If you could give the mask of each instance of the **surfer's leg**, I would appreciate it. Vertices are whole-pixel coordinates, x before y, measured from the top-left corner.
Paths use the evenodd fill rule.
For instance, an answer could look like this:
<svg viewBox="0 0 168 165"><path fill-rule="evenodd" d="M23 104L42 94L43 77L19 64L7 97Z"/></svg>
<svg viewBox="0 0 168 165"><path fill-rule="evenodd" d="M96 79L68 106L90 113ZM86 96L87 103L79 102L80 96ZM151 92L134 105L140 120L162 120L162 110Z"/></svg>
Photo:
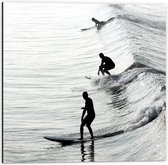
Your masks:
<svg viewBox="0 0 168 165"><path fill-rule="evenodd" d="M103 71L109 75L111 75L109 71L107 70L105 70Z"/></svg>
<svg viewBox="0 0 168 165"><path fill-rule="evenodd" d="M100 70L102 74L103 75L104 75L106 70L106 66L104 65L102 65Z"/></svg>
<svg viewBox="0 0 168 165"><path fill-rule="evenodd" d="M81 139L83 139L83 129L84 125L82 124L81 123L80 129Z"/></svg>
<svg viewBox="0 0 168 165"><path fill-rule="evenodd" d="M81 139L83 139L83 137L84 127L87 121L87 118L85 117L82 122L80 128Z"/></svg>
<svg viewBox="0 0 168 165"><path fill-rule="evenodd" d="M93 132L91 126L87 124L88 125L86 125L90 133L92 139L93 137L94 139Z"/></svg>
<svg viewBox="0 0 168 165"><path fill-rule="evenodd" d="M102 68L101 72L103 76L104 74L104 70Z"/></svg>
<svg viewBox="0 0 168 165"><path fill-rule="evenodd" d="M103 76L104 74L104 70L101 66L100 70L102 74Z"/></svg>
<svg viewBox="0 0 168 165"><path fill-rule="evenodd" d="M109 71L107 71L113 69L111 66L107 65L104 67L104 72L109 75L111 75Z"/></svg>

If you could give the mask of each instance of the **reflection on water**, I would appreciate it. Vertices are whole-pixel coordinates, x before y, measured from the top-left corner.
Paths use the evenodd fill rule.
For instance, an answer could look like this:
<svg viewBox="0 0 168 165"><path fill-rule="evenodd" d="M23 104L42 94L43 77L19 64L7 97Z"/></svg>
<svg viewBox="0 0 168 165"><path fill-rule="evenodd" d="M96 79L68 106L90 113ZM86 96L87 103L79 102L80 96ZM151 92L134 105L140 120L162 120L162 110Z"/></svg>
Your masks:
<svg viewBox="0 0 168 165"><path fill-rule="evenodd" d="M84 143L81 143L81 155L82 157L81 162L89 161L94 162L94 152L95 154L94 147L94 140L92 140L89 146L85 146Z"/></svg>
<svg viewBox="0 0 168 165"><path fill-rule="evenodd" d="M107 91L106 91L111 97L111 102L107 104L109 105L111 105L114 107L112 108L118 109L122 109L122 108L127 106L128 102L128 97L127 93L126 89L127 91L126 87L120 86L118 86L116 87L111 88Z"/></svg>

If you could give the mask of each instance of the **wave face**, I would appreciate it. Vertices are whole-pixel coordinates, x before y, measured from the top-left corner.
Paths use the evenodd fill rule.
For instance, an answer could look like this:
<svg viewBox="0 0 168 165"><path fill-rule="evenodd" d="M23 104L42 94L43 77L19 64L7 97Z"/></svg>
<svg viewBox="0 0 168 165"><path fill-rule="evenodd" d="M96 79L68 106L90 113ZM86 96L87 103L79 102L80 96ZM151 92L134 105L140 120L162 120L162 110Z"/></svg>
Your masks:
<svg viewBox="0 0 168 165"><path fill-rule="evenodd" d="M166 112L166 6L162 5L128 4L111 4L39 3L4 3L4 68L4 163L22 163L69 162L92 161L136 161L165 160L166 156L166 121L165 116ZM106 137L94 142L63 147L56 143L50 143L42 138L45 136L79 136L80 117L82 113L80 109L84 104L82 97L82 91L88 91L89 95L93 100L96 113L96 117L92 125L95 136ZM106 76L96 76L100 60L98 54L101 52L112 58L116 65L115 69L111 70L112 77ZM99 20L106 20L115 16L114 21L108 23L100 30L93 28L85 31L81 31L82 28L92 27L91 17L95 17ZM123 129L124 133L114 136L109 136ZM85 137L89 136L87 129L85 129ZM90 76L90 80L84 78Z"/></svg>
<svg viewBox="0 0 168 165"><path fill-rule="evenodd" d="M127 38L131 41L131 45L132 53L137 61L146 65L165 72L166 70L166 63L165 59L166 51L166 24L165 5L120 5L121 9L116 9L116 12L122 15L119 15L119 18L121 18L123 27L125 27L127 34ZM117 7L114 5L111 6L115 8Z"/></svg>
<svg viewBox="0 0 168 165"><path fill-rule="evenodd" d="M112 120L115 122L117 118L117 123L112 124L115 125L126 132L143 126L147 124L157 118L160 114L162 112L166 110L165 83L165 76L164 72L160 72L158 71L138 63L134 63L130 68L126 70L122 73L116 76L101 78L93 80L93 84L98 87L99 90L105 91L110 98L110 100L106 105L116 114ZM118 121L120 121L120 128L118 122Z"/></svg>

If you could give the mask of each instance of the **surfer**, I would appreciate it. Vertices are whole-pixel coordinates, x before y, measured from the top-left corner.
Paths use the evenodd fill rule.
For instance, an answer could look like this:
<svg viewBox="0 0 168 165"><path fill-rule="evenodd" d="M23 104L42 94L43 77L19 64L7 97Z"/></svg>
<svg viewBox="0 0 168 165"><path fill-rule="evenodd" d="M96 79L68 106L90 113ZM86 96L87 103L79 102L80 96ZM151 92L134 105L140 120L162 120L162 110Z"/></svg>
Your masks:
<svg viewBox="0 0 168 165"><path fill-rule="evenodd" d="M85 107L80 108L83 109L82 117L81 118L81 123L80 130L81 138L79 139L83 139L83 126L84 128L85 124L88 129L90 133L91 137L92 140L94 138L93 133L91 126L91 124L93 121L95 117L95 114L94 107L92 99L88 97L88 93L86 91L84 92L83 93L83 98L86 102L85 103ZM84 116L86 112L87 110L87 115L84 119Z"/></svg>
<svg viewBox="0 0 168 165"><path fill-rule="evenodd" d="M101 27L107 23L115 18L116 17L113 17L111 18L106 21L98 21L97 19L93 18L92 17L92 21L96 24L95 25L97 28L97 30L100 30Z"/></svg>
<svg viewBox="0 0 168 165"><path fill-rule="evenodd" d="M84 31L92 29L96 27L97 29L98 30L99 30L106 24L111 21L115 19L115 17L112 17L106 21L98 21L97 19L93 18L91 19L95 24L96 25L88 28L84 28L80 30L83 31Z"/></svg>
<svg viewBox="0 0 168 165"><path fill-rule="evenodd" d="M105 57L103 53L100 53L99 56L102 60L100 67L99 65L98 76L99 74L100 70L103 76L105 72L106 74L111 75L109 71L107 71L115 68L115 64L112 60L112 59L106 56Z"/></svg>
<svg viewBox="0 0 168 165"><path fill-rule="evenodd" d="M103 21L98 21L97 19L93 18L92 17L92 21L96 24L95 25L97 28L98 31L101 27L103 25L107 22Z"/></svg>

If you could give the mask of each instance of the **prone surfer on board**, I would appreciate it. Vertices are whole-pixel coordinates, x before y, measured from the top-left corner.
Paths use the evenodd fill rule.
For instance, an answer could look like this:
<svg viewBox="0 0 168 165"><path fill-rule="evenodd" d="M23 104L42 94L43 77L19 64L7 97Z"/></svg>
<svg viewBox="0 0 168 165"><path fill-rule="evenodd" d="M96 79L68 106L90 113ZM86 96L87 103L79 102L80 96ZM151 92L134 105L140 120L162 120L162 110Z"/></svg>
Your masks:
<svg viewBox="0 0 168 165"><path fill-rule="evenodd" d="M97 19L93 18L91 19L95 24L96 25L88 28L84 28L80 30L83 31L84 31L92 29L96 27L97 29L98 30L99 30L106 24L115 19L115 17L112 17L106 21L98 21Z"/></svg>
<svg viewBox="0 0 168 165"><path fill-rule="evenodd" d="M91 137L92 140L94 138L93 133L91 126L91 124L95 118L95 114L94 107L92 99L88 97L88 93L86 91L84 92L83 93L83 98L86 102L85 103L85 107L80 108L83 109L82 117L81 118L81 123L80 130L81 138L80 138L82 141L83 137L83 126L84 128L85 124L88 129L90 133ZM86 112L87 110L87 115L84 119L84 116Z"/></svg>
<svg viewBox="0 0 168 165"><path fill-rule="evenodd" d="M105 72L107 74L110 75L111 75L109 71L107 71L115 68L115 64L112 60L112 59L106 56L105 57L103 53L100 53L99 56L102 60L101 63L100 67L99 65L98 76L100 71L101 72L103 76Z"/></svg>
<svg viewBox="0 0 168 165"><path fill-rule="evenodd" d="M98 21L97 19L93 18L92 17L92 21L96 24L95 25L97 28L97 30L100 30L101 27L107 23L115 18L116 17L113 17L111 18L106 21Z"/></svg>

